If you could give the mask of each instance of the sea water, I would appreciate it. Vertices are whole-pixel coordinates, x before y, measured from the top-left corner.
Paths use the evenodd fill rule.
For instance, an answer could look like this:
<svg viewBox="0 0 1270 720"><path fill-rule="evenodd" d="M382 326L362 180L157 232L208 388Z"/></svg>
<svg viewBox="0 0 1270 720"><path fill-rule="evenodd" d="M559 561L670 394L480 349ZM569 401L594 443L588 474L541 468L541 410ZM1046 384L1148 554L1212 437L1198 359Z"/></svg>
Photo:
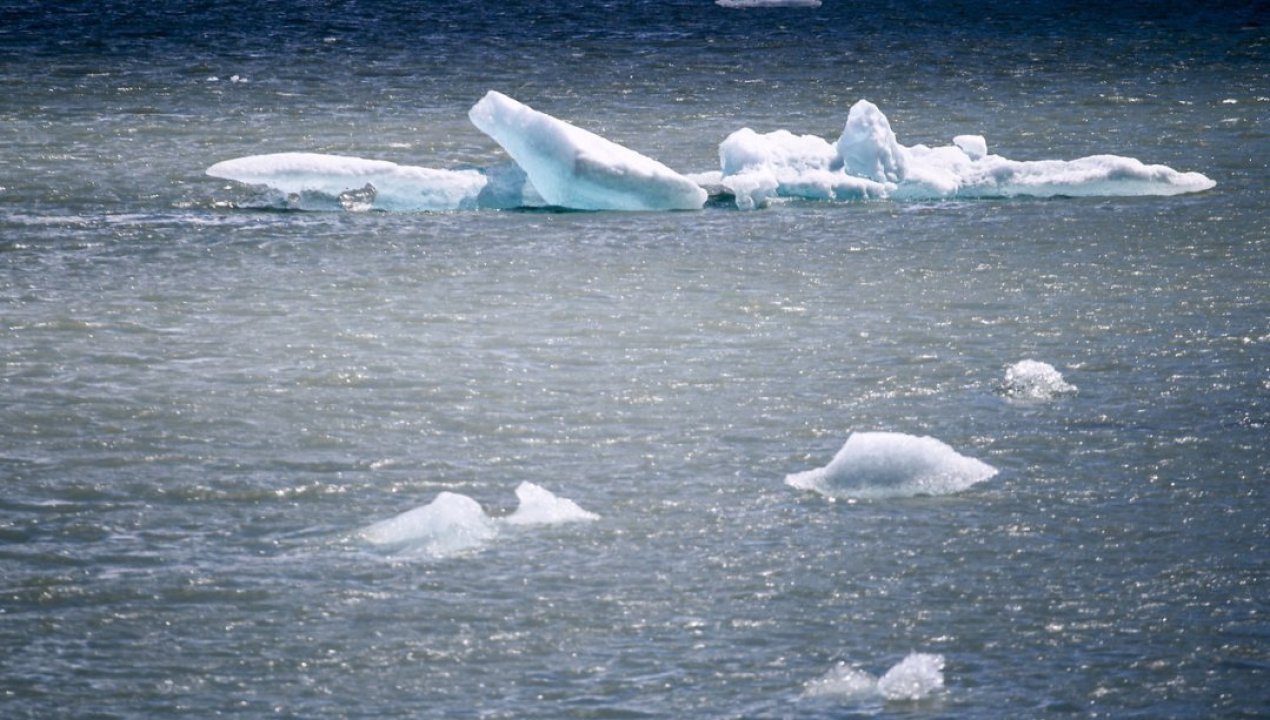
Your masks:
<svg viewBox="0 0 1270 720"><path fill-rule="evenodd" d="M1095 5L877 2L753 8L673 0L624 3L0 3L0 715L13 718L292 717L1254 717L1270 713L1266 475L1270 385L1266 119L1270 105L1266 12L1255 3ZM202 174L219 160L273 152L322 152L446 169L495 166L508 158L467 120L467 110L494 89L687 173L719 170L718 143L740 127L835 139L858 99L875 102L906 145L980 134L991 152L1022 161L1115 153L1212 177L1215 189L1176 197L945 201L786 202L744 213L725 202L687 213L480 211L413 213L255 209L253 191ZM930 439L997 472L952 494L830 496L785 484L785 477L824 467L855 433ZM368 528L431 506L418 533L479 530L475 542L443 535L439 554L369 542ZM1007 378L1024 361L1042 362L1074 390L1019 397ZM586 512L587 522L515 522L522 482L536 489L539 512ZM896 441L899 465L939 461Z"/></svg>

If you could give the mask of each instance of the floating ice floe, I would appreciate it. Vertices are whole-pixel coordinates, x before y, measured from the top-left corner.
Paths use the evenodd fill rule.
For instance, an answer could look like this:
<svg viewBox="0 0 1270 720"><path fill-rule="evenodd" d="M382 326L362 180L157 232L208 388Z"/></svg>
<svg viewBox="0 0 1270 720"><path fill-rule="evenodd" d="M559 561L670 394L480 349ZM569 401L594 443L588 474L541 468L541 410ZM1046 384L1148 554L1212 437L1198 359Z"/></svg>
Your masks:
<svg viewBox="0 0 1270 720"><path fill-rule="evenodd" d="M488 169L444 170L397 164L389 161L305 152L287 152L243 157L216 163L206 170L207 175L253 186L262 186L278 194L279 200L299 209L327 209L403 211L438 211L517 207L525 203L525 174L514 166L501 166Z"/></svg>
<svg viewBox="0 0 1270 720"><path fill-rule="evenodd" d="M805 684L804 695L811 697L833 696L851 700L867 700L879 698L889 701L911 701L924 699L942 690L944 686L943 672L945 661L943 655L923 653L912 653L891 668L880 678L854 666L842 662L822 676Z"/></svg>
<svg viewBox="0 0 1270 720"><path fill-rule="evenodd" d="M522 482L515 491L520 504L515 512L505 518L505 522L514 525L558 524L562 523L595 520L599 518L597 514L584 510L573 501L566 498L561 498L534 483Z"/></svg>
<svg viewBox="0 0 1270 720"><path fill-rule="evenodd" d="M491 90L469 110L469 117L475 126L498 142L525 172L533 186L547 203L560 207L587 210L699 210L708 198L706 192L694 182L659 162L590 132L531 108L501 93Z"/></svg>
<svg viewBox="0 0 1270 720"><path fill-rule="evenodd" d="M792 487L814 491L833 498L882 498L927 495L944 495L959 492L996 474L997 470L984 462L961 455L940 440L892 432L853 433L827 466L788 475L784 481Z"/></svg>
<svg viewBox="0 0 1270 720"><path fill-rule="evenodd" d="M1077 389L1074 385L1067 383L1060 372L1051 365L1040 361L1028 359L1016 363L1007 368L1002 387L1005 394L1009 397L1024 400L1042 401L1051 399L1058 395L1076 393Z"/></svg>
<svg viewBox="0 0 1270 720"><path fill-rule="evenodd" d="M761 134L745 127L731 134L719 145L721 170L686 176L651 158L532 108L496 91L490 91L468 111L471 122L502 146L515 163L488 168L436 169L363 158L303 152L289 152L249 156L216 163L205 171L208 175L266 189L275 196L268 202L291 208L406 211L438 211L511 208L546 205L579 210L699 210L710 196L731 196L742 210L762 207L779 198L844 201L870 199L922 200L951 198L1166 195L1207 190L1216 184L1205 176L1114 155L1098 155L1072 160L1016 161L990 154L983 136L959 134L948 147L899 145L884 113L864 99L851 107L842 134L835 142L782 130Z"/></svg>
<svg viewBox="0 0 1270 720"><path fill-rule="evenodd" d="M356 532L360 539L392 555L444 558L483 547L497 538L501 525L532 526L596 520L599 516L583 509L571 500L559 497L534 483L523 482L516 489L520 507L509 516L499 519L488 516L478 502L464 494L441 492L432 502L370 525Z"/></svg>
<svg viewBox="0 0 1270 720"><path fill-rule="evenodd" d="M716 182L744 209L762 207L776 198L835 200L890 198L900 200L1013 197L1170 195L1211 189L1216 183L1198 172L1179 172L1163 165L1147 165L1133 158L1104 154L1069 160L1016 161L988 153L986 139L977 135L958 135L949 146L931 148L924 145L901 146L882 111L865 99L851 107L843 132L834 144L813 136L798 136L783 130L762 134L746 128L734 132L720 144L721 172Z"/></svg>

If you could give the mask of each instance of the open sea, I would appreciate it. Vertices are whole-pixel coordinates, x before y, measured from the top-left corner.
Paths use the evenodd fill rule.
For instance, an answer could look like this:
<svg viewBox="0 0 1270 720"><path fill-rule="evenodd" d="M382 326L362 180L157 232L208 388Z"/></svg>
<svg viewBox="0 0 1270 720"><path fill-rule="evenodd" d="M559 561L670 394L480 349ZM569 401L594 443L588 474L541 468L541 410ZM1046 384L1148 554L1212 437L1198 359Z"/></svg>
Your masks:
<svg viewBox="0 0 1270 720"><path fill-rule="evenodd" d="M819 7L724 8L708 0L544 1L0 2L0 718L1267 718L1270 708L1270 9L1265 2L950 2L825 0ZM719 169L718 142L738 128L838 137L851 104L864 97L884 111L902 144L946 145L955 134L984 134L990 151L1019 161L1119 154L1212 177L1215 189L1181 196L945 201L787 202L748 212L717 201L696 212L477 211L414 213L289 211L252 206L251 190L203 175L209 165L238 156L289 151L341 154L437 168L488 167L507 156L468 121L467 110L491 88L689 173ZM785 484L785 476L825 466L853 432L930 436L999 472L959 493L834 499ZM474 499L497 530L456 553L398 552L366 542L365 527L434 501L444 491ZM600 516L589 522L517 526L505 522L527 481ZM1075 390L1031 401L1003 392L1006 369L1027 358L1051 364ZM882 678L908 658L939 658L911 692L889 692Z"/></svg>

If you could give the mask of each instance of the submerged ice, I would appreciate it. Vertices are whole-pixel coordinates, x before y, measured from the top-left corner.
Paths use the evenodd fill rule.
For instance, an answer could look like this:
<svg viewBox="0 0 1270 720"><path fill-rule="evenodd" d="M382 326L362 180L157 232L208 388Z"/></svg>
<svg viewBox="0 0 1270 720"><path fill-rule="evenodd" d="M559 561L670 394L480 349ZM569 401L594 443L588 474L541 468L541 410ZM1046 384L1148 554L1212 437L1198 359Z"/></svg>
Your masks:
<svg viewBox="0 0 1270 720"><path fill-rule="evenodd" d="M906 200L1012 197L1170 195L1211 189L1216 183L1198 172L1179 172L1163 165L1147 165L1133 158L1104 154L1069 160L1014 161L988 152L987 141L979 135L958 135L951 145L932 148L924 145L906 146L899 143L885 115L873 104L862 99L851 108L842 133L834 144L814 136L798 136L784 130L760 134L746 127L731 134L720 144L721 186L735 197L738 208L762 207L777 198L836 200L879 198Z"/></svg>
<svg viewBox="0 0 1270 720"><path fill-rule="evenodd" d="M503 518L491 518L476 500L458 493L442 492L432 502L362 528L357 534L360 539L392 555L443 558L481 548L496 539L503 525L526 526L550 525L598 520L599 516L583 509L571 500L559 497L534 483L522 482L515 491L520 504L514 512Z"/></svg>
<svg viewBox="0 0 1270 720"><path fill-rule="evenodd" d="M792 487L814 491L829 497L866 498L909 497L923 495L944 495L959 492L996 474L997 470L984 462L961 455L937 439L892 432L863 432L852 434L827 466L788 475L784 481Z"/></svg>

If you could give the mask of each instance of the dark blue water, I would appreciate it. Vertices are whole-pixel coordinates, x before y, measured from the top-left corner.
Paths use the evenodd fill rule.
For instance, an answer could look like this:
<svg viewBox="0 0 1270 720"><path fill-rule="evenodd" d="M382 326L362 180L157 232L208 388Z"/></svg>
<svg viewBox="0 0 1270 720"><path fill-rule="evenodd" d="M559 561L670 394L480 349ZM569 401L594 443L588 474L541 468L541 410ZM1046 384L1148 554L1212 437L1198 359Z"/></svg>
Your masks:
<svg viewBox="0 0 1270 720"><path fill-rule="evenodd" d="M1261 717L1270 712L1266 479L1270 384L1267 171L1270 50L1265 4L873 3L826 2L819 8L731 10L699 1L615 3L0 3L0 694L0 716L18 718L279 717ZM245 191L202 174L218 160L283 150L337 153L440 168L495 165L503 152L466 120L467 108L492 88L689 172L717 169L717 143L740 126L836 137L856 99L877 103L904 144L945 144L957 133L984 134L992 151L1021 160L1117 153L1210 176L1216 189L1172 198L1060 198L1042 201L791 203L747 213L716 204L692 213L312 213L231 209ZM931 435L999 473L955 495L835 501L785 485L785 475L825 465L853 431ZM602 516L592 523L508 527L467 551L441 557L391 553L365 543L358 530L453 491L504 518L527 480ZM942 655L942 689L905 700L870 691L807 692L843 662L879 678L912 652ZM1034 402L1011 399L1000 389L1007 367L1029 357L1052 364L1077 391Z"/></svg>

